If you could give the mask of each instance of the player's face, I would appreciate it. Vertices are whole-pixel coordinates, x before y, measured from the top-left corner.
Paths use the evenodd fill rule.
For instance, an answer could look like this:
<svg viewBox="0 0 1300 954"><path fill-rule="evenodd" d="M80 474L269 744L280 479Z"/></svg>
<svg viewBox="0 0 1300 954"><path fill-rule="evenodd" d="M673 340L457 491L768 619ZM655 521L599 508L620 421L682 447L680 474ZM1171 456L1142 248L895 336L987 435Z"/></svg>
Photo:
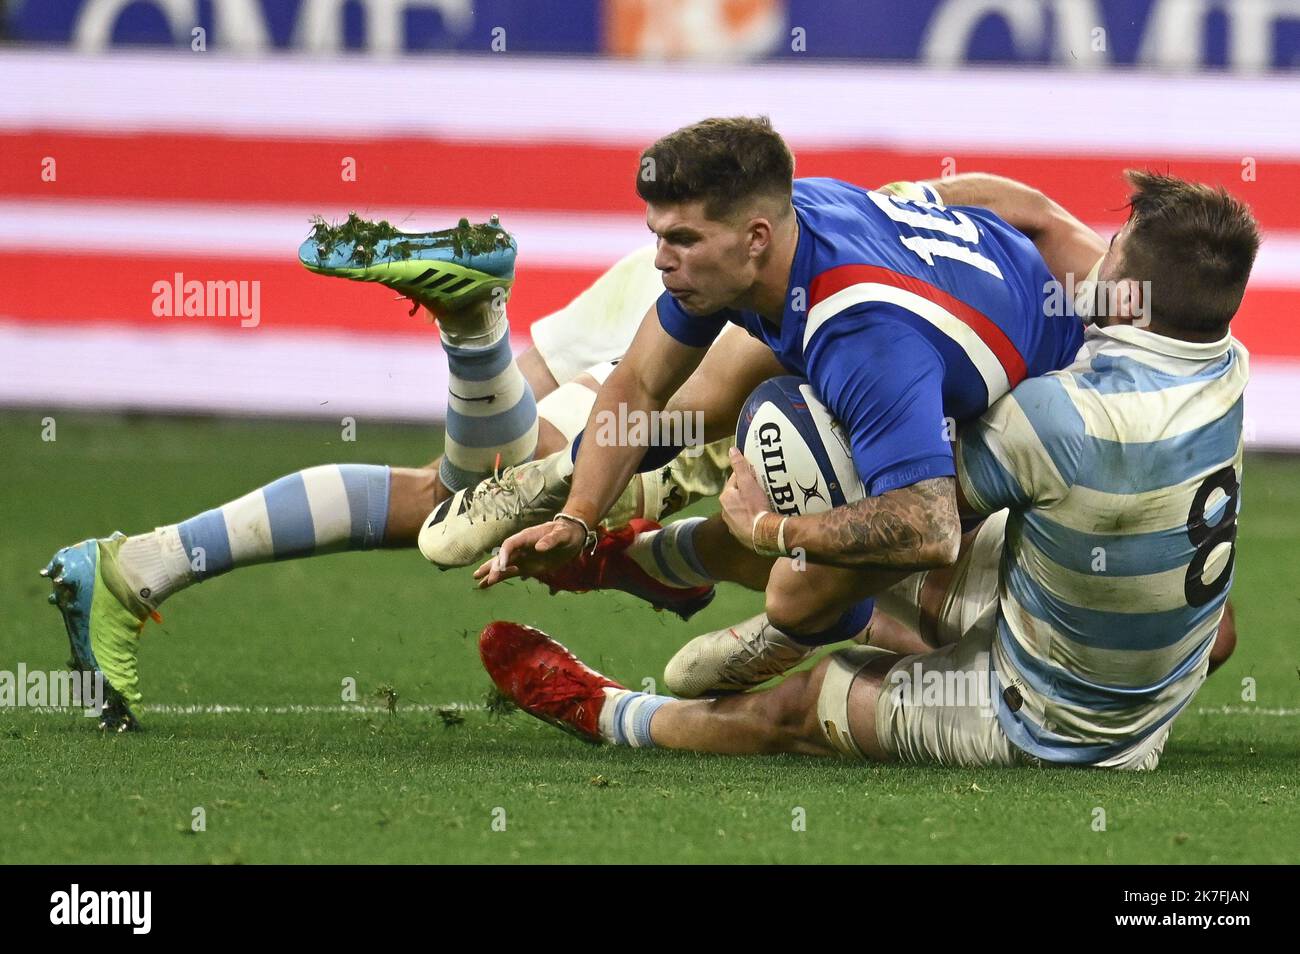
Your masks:
<svg viewBox="0 0 1300 954"><path fill-rule="evenodd" d="M1127 224L1113 235L1109 246L1098 272L1098 283L1113 282L1122 277L1117 273L1122 258L1126 236L1129 228Z"/></svg>
<svg viewBox="0 0 1300 954"><path fill-rule="evenodd" d="M647 224L657 237L656 267L660 270L665 288L689 314L706 315L734 305L755 283L756 267L749 252L750 238L746 223L735 224L708 218L701 202L647 205Z"/></svg>
<svg viewBox="0 0 1300 954"><path fill-rule="evenodd" d="M1127 224L1112 237L1111 243L1098 271L1094 322L1102 327L1129 323L1141 313L1135 314L1133 309L1142 307L1136 296L1138 283L1125 279L1123 262L1126 240L1131 227Z"/></svg>

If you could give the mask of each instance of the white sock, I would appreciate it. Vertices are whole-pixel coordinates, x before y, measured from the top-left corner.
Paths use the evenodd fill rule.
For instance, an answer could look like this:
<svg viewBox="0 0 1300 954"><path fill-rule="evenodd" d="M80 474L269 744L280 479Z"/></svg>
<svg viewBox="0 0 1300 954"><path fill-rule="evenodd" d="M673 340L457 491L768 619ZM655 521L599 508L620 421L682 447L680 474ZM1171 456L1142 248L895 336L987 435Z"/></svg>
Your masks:
<svg viewBox="0 0 1300 954"><path fill-rule="evenodd" d="M503 467L530 460L537 446L538 414L534 396L513 355L505 317L483 338L458 343L444 330L443 343L449 371L448 401L444 453L438 474L444 485L453 491L472 487L492 471L498 460Z"/></svg>
<svg viewBox="0 0 1300 954"><path fill-rule="evenodd" d="M571 441L584 430L596 397L596 392L574 380L561 385L536 402L538 417L547 421L559 431L567 441Z"/></svg>
<svg viewBox="0 0 1300 954"><path fill-rule="evenodd" d="M199 514L179 523L127 538L118 552L117 564L125 580L137 597L153 607L181 589L241 566L347 550L374 549L382 544L387 523L390 471L387 465L320 465L290 474L220 507Z"/></svg>
<svg viewBox="0 0 1300 954"><path fill-rule="evenodd" d="M650 728L654 713L664 704L675 701L669 697L622 689L604 688L605 699L598 721L598 728L603 738L612 744L636 747L655 747Z"/></svg>
<svg viewBox="0 0 1300 954"><path fill-rule="evenodd" d="M138 598L155 607L174 593L194 582L194 573L175 524L145 533L129 537L118 550L118 562L123 578Z"/></svg>

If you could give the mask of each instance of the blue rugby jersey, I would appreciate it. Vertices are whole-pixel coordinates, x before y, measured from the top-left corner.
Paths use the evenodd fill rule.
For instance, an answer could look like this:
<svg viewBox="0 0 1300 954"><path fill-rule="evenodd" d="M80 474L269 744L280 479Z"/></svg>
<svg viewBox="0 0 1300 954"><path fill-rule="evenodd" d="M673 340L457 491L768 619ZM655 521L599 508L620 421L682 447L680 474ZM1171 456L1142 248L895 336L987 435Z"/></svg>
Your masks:
<svg viewBox="0 0 1300 954"><path fill-rule="evenodd" d="M1082 342L1082 326L1074 315L1051 315L1045 305L1051 276L1031 241L987 210L908 201L832 179L810 178L795 180L793 202L800 230L780 327L749 311L726 310L706 316L689 315L666 291L656 306L660 323L678 341L697 348L709 345L729 320L769 345L789 372L804 377L849 434L855 463L869 495L876 495L929 478L955 474L946 419L962 421L975 417L1024 378L1060 368L1072 361Z"/></svg>
<svg viewBox="0 0 1300 954"><path fill-rule="evenodd" d="M968 502L983 514L1010 508L1000 572L998 628L991 655L991 686L1003 729L1017 747L1044 760L1104 766L1123 763L1144 741L1174 718L1201 685L1232 579L1241 478L1243 393L1248 375L1248 352L1230 336L1208 345L1181 341L1127 326L1089 329L1078 361L1067 369L1025 382L961 432L957 450L958 478Z"/></svg>

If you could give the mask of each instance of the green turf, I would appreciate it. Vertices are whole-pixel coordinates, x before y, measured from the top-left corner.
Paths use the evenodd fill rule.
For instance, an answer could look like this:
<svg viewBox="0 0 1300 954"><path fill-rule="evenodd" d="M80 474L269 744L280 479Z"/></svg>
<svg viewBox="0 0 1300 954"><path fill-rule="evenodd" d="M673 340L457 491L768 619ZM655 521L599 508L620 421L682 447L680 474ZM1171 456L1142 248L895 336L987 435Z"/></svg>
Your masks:
<svg viewBox="0 0 1300 954"><path fill-rule="evenodd" d="M482 702L487 685L472 638L488 619L510 618L542 626L601 669L632 684L659 674L671 651L689 636L756 612L754 600L726 593L689 626L618 595L557 596L529 583L476 594L464 573L437 574L415 553L351 554L249 569L185 592L164 606L165 625L147 629L141 667L147 701L176 705L327 706L339 704L342 681L351 676L374 713L145 715L148 732L101 737L82 716L0 709L0 862L486 862L513 861L735 862L1296 862L1300 836L1299 598L1293 549L1300 538L1300 466L1292 459L1253 457L1247 462L1236 590L1241 646L1177 723L1159 771L1147 777L1078 770L972 770L869 766L791 757L735 759L590 747L520 714L497 718L477 709L449 727L431 706ZM360 422L354 443L330 425L57 415L57 441L42 441L41 413L0 414L0 607L0 669L60 667L67 658L66 640L36 571L58 546L120 528L132 532L187 516L303 466L334 461L425 463L439 448L435 431ZM1240 699L1245 676L1257 680L1257 703ZM393 716L377 693L386 685L399 694ZM195 807L206 810L206 832L190 831ZM806 810L806 832L791 830L796 807ZM1091 830L1096 808L1106 811L1106 831ZM505 832L491 827L497 808L505 809Z"/></svg>

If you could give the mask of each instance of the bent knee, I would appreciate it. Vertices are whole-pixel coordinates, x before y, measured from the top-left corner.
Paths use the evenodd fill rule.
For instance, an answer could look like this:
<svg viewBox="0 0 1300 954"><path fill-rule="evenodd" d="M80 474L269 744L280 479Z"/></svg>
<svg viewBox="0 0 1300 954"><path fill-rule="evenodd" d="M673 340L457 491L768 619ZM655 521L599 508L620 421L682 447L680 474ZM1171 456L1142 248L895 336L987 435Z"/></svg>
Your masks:
<svg viewBox="0 0 1300 954"><path fill-rule="evenodd" d="M828 629L835 624L842 614L842 608L817 599L815 589L807 586L801 589L776 579L774 574L765 592L765 611L771 623L782 632L795 637L813 635Z"/></svg>
<svg viewBox="0 0 1300 954"><path fill-rule="evenodd" d="M829 747L821 731L817 714L818 698L826 665L824 661L812 670L791 674L775 687L762 693L764 700L763 717L769 726L772 751L818 754L823 754Z"/></svg>

